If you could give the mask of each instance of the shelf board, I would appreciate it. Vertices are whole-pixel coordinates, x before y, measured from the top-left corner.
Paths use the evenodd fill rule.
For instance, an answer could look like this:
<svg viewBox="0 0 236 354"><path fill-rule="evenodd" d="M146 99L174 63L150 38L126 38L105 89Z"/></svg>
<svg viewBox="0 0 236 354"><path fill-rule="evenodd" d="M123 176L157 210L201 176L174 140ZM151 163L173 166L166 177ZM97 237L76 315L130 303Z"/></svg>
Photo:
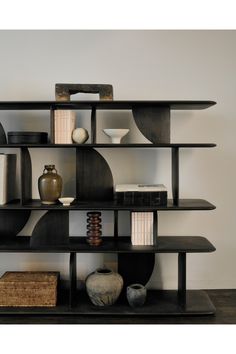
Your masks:
<svg viewBox="0 0 236 354"><path fill-rule="evenodd" d="M173 110L199 110L208 108L216 104L216 101L202 100L166 100L162 101L154 100L149 101L135 100L103 101L97 101L92 100L88 101L71 101L67 102L57 101L0 101L0 110L39 110L62 109L73 109L88 110L92 108L95 108L99 110L129 110L135 107L142 107L169 106Z"/></svg>
<svg viewBox="0 0 236 354"><path fill-rule="evenodd" d="M37 199L33 199L22 206L19 200L15 200L7 204L0 206L0 210L16 210L20 209L27 210L102 210L119 210L142 211L153 211L157 210L164 211L199 210L211 210L215 209L215 206L207 201L202 199L180 199L178 205L174 205L172 199L168 199L167 206L156 206L143 205L139 206L131 205L120 205L113 201L83 201L73 202L69 207L65 207L61 204L49 205L45 205L41 204L41 201Z"/></svg>
<svg viewBox="0 0 236 354"><path fill-rule="evenodd" d="M153 316L178 315L182 316L189 315L210 315L215 313L215 308L205 291L199 290L188 290L186 293L186 306L180 306L178 299L178 292L175 290L148 290L146 303L141 307L132 308L128 304L127 300L121 296L117 302L113 305L104 307L94 306L84 291L78 292L77 297L77 303L73 308L69 308L67 300L69 297L67 293L62 297L57 306L52 308L46 307L39 308L35 307L24 308L20 307L0 307L0 315L66 315L70 316L81 315L92 316L96 315L103 316L115 315L122 316Z"/></svg>
<svg viewBox="0 0 236 354"><path fill-rule="evenodd" d="M66 253L70 252L87 253L162 253L199 253L214 252L215 248L206 238L199 236L157 236L157 245L153 246L132 246L130 237L126 236L121 236L117 239L111 236L103 236L103 242L99 247L90 246L86 241L86 237L69 237L69 241L68 246L47 246L35 248L30 247L30 236L18 236L12 239L1 237L0 240L0 252L10 252L17 253L15 252L38 253Z"/></svg>
<svg viewBox="0 0 236 354"><path fill-rule="evenodd" d="M93 148L171 148L175 147L184 148L211 148L216 146L216 144L214 143L165 143L159 144L143 143L121 144L109 144L105 143L91 144L52 144L48 143L50 144L2 144L1 143L0 148L19 148L23 147L30 148L78 148L82 149Z"/></svg>

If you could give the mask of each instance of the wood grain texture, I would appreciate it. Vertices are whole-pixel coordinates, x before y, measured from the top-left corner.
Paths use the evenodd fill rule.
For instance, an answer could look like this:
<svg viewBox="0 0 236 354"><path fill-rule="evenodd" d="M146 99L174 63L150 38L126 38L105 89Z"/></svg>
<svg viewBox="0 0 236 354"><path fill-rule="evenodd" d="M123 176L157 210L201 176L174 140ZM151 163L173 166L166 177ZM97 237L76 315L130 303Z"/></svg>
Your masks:
<svg viewBox="0 0 236 354"><path fill-rule="evenodd" d="M215 289L205 291L216 309L214 316L210 315L203 315L185 316L181 315L177 316L138 316L140 315L132 316L126 316L118 315L104 316L96 315L92 316L82 315L70 316L64 315L48 316L20 315L0 315L0 324L40 324L106 324L179 324L236 324L236 289Z"/></svg>
<svg viewBox="0 0 236 354"><path fill-rule="evenodd" d="M123 144L101 143L89 144L91 143L81 144L75 144L77 143L69 144L48 144L8 144L7 148L28 147L31 148L56 148L71 149L78 148L82 149L93 148L105 148L118 149L122 148L126 149L135 148L142 148L146 149L155 148L169 148L173 147L188 148L212 148L217 146L213 143L172 143L164 144L166 143L160 144L143 143ZM6 146L4 144L0 144L0 148L5 148Z"/></svg>
<svg viewBox="0 0 236 354"><path fill-rule="evenodd" d="M113 200L113 177L109 166L106 161L96 150L90 148L81 150L76 148L76 197L78 201L89 201L93 200L98 201L109 201ZM90 209L88 205L88 210Z"/></svg>
<svg viewBox="0 0 236 354"><path fill-rule="evenodd" d="M143 135L150 141L155 144L162 143L170 143L170 106L148 107L143 107L137 106L132 108L133 116L134 120L138 128Z"/></svg>
<svg viewBox="0 0 236 354"><path fill-rule="evenodd" d="M119 109L130 110L134 107L138 106L143 107L151 107L168 106L172 110L199 110L206 109L216 104L216 102L207 100L202 101L196 100L195 101L189 100L166 100L162 101L158 100L121 100L117 101L113 100L88 100L84 101L80 100L81 101L15 101L0 101L0 110L39 110L62 109L83 109L88 110L95 106L96 109L107 110L115 110Z"/></svg>
<svg viewBox="0 0 236 354"><path fill-rule="evenodd" d="M186 253L182 252L178 254L178 294L179 304L183 307L187 306L186 305Z"/></svg>
<svg viewBox="0 0 236 354"><path fill-rule="evenodd" d="M177 206L179 205L179 147L172 147L172 188L173 204Z"/></svg>
<svg viewBox="0 0 236 354"><path fill-rule="evenodd" d="M102 242L102 226L101 222L102 222L101 216L101 212L88 212L87 215L87 243L92 246L100 246Z"/></svg>
<svg viewBox="0 0 236 354"><path fill-rule="evenodd" d="M76 300L77 282L76 261L77 261L76 254L75 252L71 252L70 255L69 275L70 280L69 299L69 307L72 308L75 304Z"/></svg>
<svg viewBox="0 0 236 354"><path fill-rule="evenodd" d="M69 238L69 243L65 245L59 245L55 244L30 248L30 241L31 237L25 236L18 237L14 239L5 238L3 233L0 245L0 252L30 252L51 253L49 252L66 253L72 252L83 253L139 253L178 253L182 252L191 253L202 253L215 252L215 247L206 238L199 236L158 236L158 241L156 246L132 246L130 236L120 236L116 238L112 236L106 236L103 238L104 242L98 247L91 247L86 241L86 237L80 237L74 236Z"/></svg>
<svg viewBox="0 0 236 354"><path fill-rule="evenodd" d="M96 112L96 108L93 107L91 111L91 142L92 144L96 144L97 123Z"/></svg>
<svg viewBox="0 0 236 354"><path fill-rule="evenodd" d="M188 290L186 296L186 306L184 308L178 304L178 290L161 291L149 290L147 293L147 299L144 306L133 308L128 305L125 294L121 294L117 302L111 306L94 306L85 291L81 291L76 294L76 304L71 309L68 305L68 292L65 292L63 296L61 296L61 300L55 308L0 308L0 319L3 314L14 315L37 315L66 315L69 317L76 317L81 315L88 316L94 316L98 315L102 317L113 316L121 316L128 317L133 319L140 316L147 316L150 318L154 318L158 316L168 316L172 315L179 316L188 316L200 314L201 315L213 315L215 312L215 308L205 291L197 290Z"/></svg>
<svg viewBox="0 0 236 354"><path fill-rule="evenodd" d="M1 210L0 213L0 239L5 238L9 240L11 238L15 238L17 234L21 231L27 222L30 216L31 212L30 210L21 210L15 211Z"/></svg>
<svg viewBox="0 0 236 354"><path fill-rule="evenodd" d="M44 215L43 215L36 225L32 233L30 240L30 246L32 249L37 248L49 246L63 246L68 245L69 241L69 211L49 211Z"/></svg>
<svg viewBox="0 0 236 354"><path fill-rule="evenodd" d="M202 199L180 199L178 206L174 205L172 199L168 199L167 206L163 206L155 207L151 206L119 205L113 200L83 200L79 199L66 208L66 210L110 210L149 211L160 210L164 211L197 210L212 210L216 208L214 205L207 201ZM3 206L0 206L0 210L17 210L21 209L38 210L65 210L62 204L48 205L43 205L39 199L34 199L27 202L28 203L22 206L19 200L15 200ZM112 193L108 193L108 197L110 197ZM87 194L84 194L85 199Z"/></svg>

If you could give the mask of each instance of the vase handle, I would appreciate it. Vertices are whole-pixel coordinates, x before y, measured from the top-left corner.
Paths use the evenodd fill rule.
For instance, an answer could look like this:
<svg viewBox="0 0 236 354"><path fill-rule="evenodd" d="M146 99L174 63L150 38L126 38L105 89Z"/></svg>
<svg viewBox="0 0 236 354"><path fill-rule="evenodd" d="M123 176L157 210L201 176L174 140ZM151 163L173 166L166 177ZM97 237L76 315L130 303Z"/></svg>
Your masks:
<svg viewBox="0 0 236 354"><path fill-rule="evenodd" d="M43 173L43 174L47 174L48 170L49 169L44 168ZM58 173L56 168L54 168L51 170L52 172L55 171L57 175L57 173ZM46 171L46 172L45 173L45 171Z"/></svg>

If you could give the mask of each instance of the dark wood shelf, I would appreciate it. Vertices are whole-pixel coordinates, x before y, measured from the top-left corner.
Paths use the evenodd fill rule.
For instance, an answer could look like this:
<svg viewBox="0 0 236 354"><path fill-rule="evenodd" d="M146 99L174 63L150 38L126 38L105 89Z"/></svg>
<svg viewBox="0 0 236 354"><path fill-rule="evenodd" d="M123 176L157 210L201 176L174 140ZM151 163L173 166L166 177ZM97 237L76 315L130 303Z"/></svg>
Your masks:
<svg viewBox="0 0 236 354"><path fill-rule="evenodd" d="M48 119L50 116L50 141L54 141L54 110L91 110L91 143L85 144L20 144L6 144L6 135L0 123L0 129L1 141L0 148L20 148L20 180L21 190L20 199L0 206L2 231L0 237L0 253L69 253L69 290L60 287L58 294L58 306L51 308L19 308L0 307L0 316L42 315L54 318L61 315L70 318L82 316L120 316L209 315L215 313L215 309L206 293L199 290L186 290L186 253L205 253L215 251L215 247L205 238L200 236L157 236L158 228L157 211L214 210L215 206L204 199L179 199L179 148L211 148L217 145L213 143L170 143L170 126L171 110L199 110L206 109L216 104L216 102L207 100L196 100L137 101L129 100L125 101L93 100L90 101L0 101L0 110L48 110ZM132 308L128 305L124 291L115 305L108 307L97 307L92 304L85 291L77 291L76 253L111 253L118 254L118 270L124 280L124 284L131 284L130 279L146 284L150 278L154 268L155 260L155 253L178 253L178 290L164 291L153 290L148 291L147 302L142 308ZM100 148L149 148L171 148L172 199L168 199L167 206L133 205L121 205L114 201L113 188L114 183L110 168L103 156L96 150ZM30 154L27 148L74 148L76 153L76 199L69 207L65 207L60 203L53 205L43 205L40 200L32 199L32 166ZM152 143L117 144L101 143L96 144L97 123L96 110L131 110L136 124L141 133ZM69 211L114 211L114 236L103 236L101 245L97 247L89 245L86 241L86 237L69 237ZM119 210L132 211L153 211L153 231L156 244L152 246L132 246L130 236L116 237L119 233L118 226ZM10 227L28 220L31 210L44 210L49 212L44 215L35 226L32 238L28 236L11 236L19 233ZM134 267L134 274L128 274ZM96 174L94 179L94 170Z"/></svg>
<svg viewBox="0 0 236 354"><path fill-rule="evenodd" d="M207 100L178 100L180 101L173 100L169 100L159 101L155 100L139 101L135 100L103 101L72 101L68 102L50 101L0 101L0 110L39 110L62 109L73 109L88 110L94 108L98 110L128 110L134 107L148 107L167 106L174 110L196 110L205 109L210 107L216 104L216 102Z"/></svg>
<svg viewBox="0 0 236 354"><path fill-rule="evenodd" d="M178 291L172 290L167 291L149 290L147 294L147 300L143 307L132 308L128 305L127 300L121 296L117 303L111 306L99 307L93 305L85 292L83 291L78 292L76 296L76 303L74 307L70 308L67 301L69 297L67 293L63 296L56 307L44 307L40 308L32 307L27 308L17 307L0 307L0 317L4 315L71 315L73 316L78 315L95 316L93 315L106 316L110 315L131 316L144 316L187 315L207 315L214 314L215 308L205 291L199 290L187 290L186 295L186 303L183 307L179 302Z"/></svg>
<svg viewBox="0 0 236 354"><path fill-rule="evenodd" d="M167 206L157 206L141 205L137 206L133 205L120 205L113 201L85 201L73 202L70 206L66 207L59 203L54 205L43 205L40 200L33 199L26 204L22 205L19 200L15 200L7 204L0 206L0 210L20 210L18 209L27 210L102 210L111 210L150 211L161 210L159 211L186 210L211 210L216 209L214 205L207 201L202 199L179 199L178 205L173 204L173 199L168 199Z"/></svg>
<svg viewBox="0 0 236 354"><path fill-rule="evenodd" d="M103 238L103 242L99 247L90 246L86 241L86 237L69 237L69 241L68 246L59 246L55 245L51 246L41 246L37 248L30 248L30 236L18 236L14 238L8 238L0 237L0 252L30 252L49 253L53 252L60 253L67 253L71 252L84 253L159 253L199 253L214 252L215 248L206 238L199 236L157 236L157 245L153 246L132 246L130 237L126 236L121 236L117 238L104 236Z"/></svg>
<svg viewBox="0 0 236 354"><path fill-rule="evenodd" d="M23 148L21 147L30 148L78 148L82 149L93 148L175 148L173 147L182 148L211 148L216 147L216 143L167 143L157 144L143 143L121 144L109 144L105 143L91 144L52 144L48 143L50 144L2 144L1 143L0 148Z"/></svg>

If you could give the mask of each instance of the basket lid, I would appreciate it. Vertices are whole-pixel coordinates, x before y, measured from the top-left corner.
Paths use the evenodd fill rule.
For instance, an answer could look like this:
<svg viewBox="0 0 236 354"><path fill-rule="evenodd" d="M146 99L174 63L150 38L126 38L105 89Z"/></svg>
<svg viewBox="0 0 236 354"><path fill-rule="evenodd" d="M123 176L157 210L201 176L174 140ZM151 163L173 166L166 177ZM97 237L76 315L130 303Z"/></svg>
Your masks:
<svg viewBox="0 0 236 354"><path fill-rule="evenodd" d="M22 272L18 271L14 272L9 271L4 273L2 277L0 279L0 283L5 282L3 283L14 282L41 282L55 282L59 276L59 272L32 272L28 271Z"/></svg>

